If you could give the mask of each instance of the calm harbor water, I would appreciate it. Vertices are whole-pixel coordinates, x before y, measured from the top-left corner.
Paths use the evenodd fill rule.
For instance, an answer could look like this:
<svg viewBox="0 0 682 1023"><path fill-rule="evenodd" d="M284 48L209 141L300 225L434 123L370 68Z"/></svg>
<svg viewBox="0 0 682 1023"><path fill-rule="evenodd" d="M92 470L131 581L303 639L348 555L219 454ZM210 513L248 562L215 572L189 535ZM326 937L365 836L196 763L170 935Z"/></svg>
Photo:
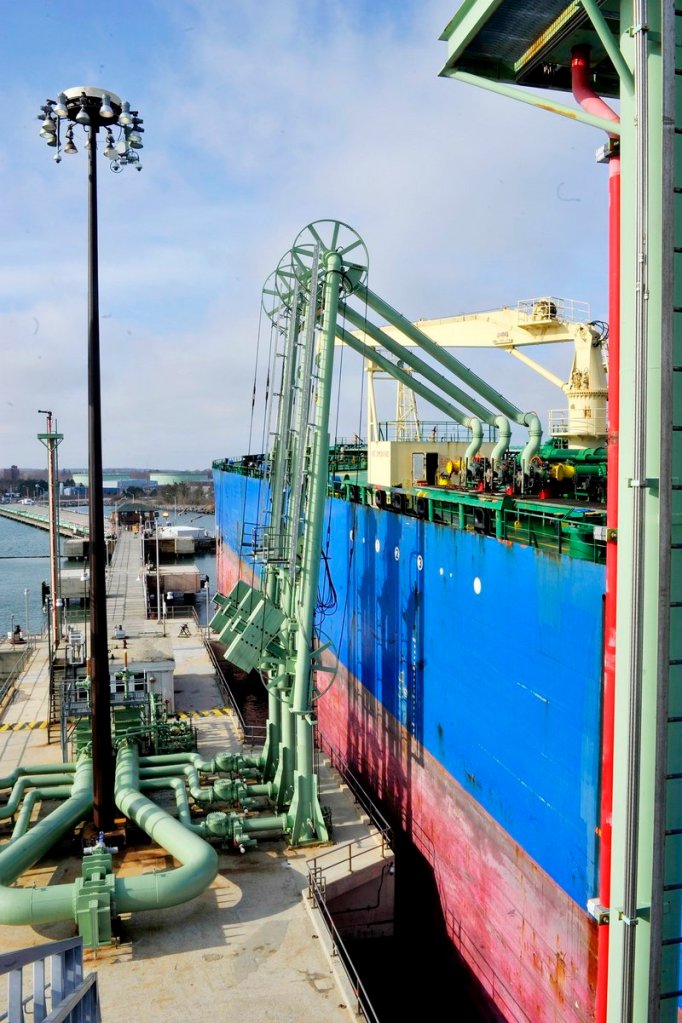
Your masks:
<svg viewBox="0 0 682 1023"><path fill-rule="evenodd" d="M49 532L0 517L0 634L10 632L13 625L20 625L25 631L38 632L42 630L44 619L41 597L41 585L43 581L50 582ZM209 576L210 596L214 594L216 581L215 558L214 554L206 554L194 559L200 574ZM213 516L198 516L195 512L177 516L177 524L201 526L211 534L215 531ZM197 611L203 623L206 613L205 597L203 593L196 600ZM175 520L172 514L167 521Z"/></svg>

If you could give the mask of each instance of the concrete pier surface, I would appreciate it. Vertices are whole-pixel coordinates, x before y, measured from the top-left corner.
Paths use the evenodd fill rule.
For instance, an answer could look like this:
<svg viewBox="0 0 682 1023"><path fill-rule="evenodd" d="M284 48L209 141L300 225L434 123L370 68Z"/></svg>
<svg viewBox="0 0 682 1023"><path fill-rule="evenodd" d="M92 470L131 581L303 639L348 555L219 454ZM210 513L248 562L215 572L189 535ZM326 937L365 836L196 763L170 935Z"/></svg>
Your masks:
<svg viewBox="0 0 682 1023"><path fill-rule="evenodd" d="M45 530L50 528L48 505L40 504L23 505L19 504L0 505L0 516ZM89 534L89 524L87 512L83 513L61 509L59 517L59 532L66 537L83 537Z"/></svg>
<svg viewBox="0 0 682 1023"><path fill-rule="evenodd" d="M237 1017L242 1023L317 1021L324 1023L357 1018L357 1001L331 949L319 912L307 899L308 859L317 854L352 843L357 850L376 844L372 829L360 813L349 790L322 757L319 777L321 801L332 808L334 843L313 849L289 849L283 840L262 843L245 855L219 850L219 873L209 889L196 899L169 910L123 915L116 945L87 955L88 968L97 970L103 1021L143 1019L149 1023L173 1023ZM193 713L200 754L207 758L219 751L237 752L241 747L234 714L227 711L198 625L171 620L166 623L166 639L172 644L176 711ZM0 723L0 775L8 774L14 766L60 762L59 741L47 742L48 680L48 644L41 640ZM163 625L145 618L138 599L139 541L130 534L122 534L109 571L108 621L114 655L120 657L114 631L121 624L129 637L161 636ZM65 883L81 875L81 856L76 841L65 842L17 881L22 886ZM38 927L0 927L0 953L75 935L74 921ZM116 874L135 874L172 868L172 858L152 844L123 850L113 858ZM6 1002L6 981L0 977L0 1018ZM0 828L0 841L9 838L11 827Z"/></svg>

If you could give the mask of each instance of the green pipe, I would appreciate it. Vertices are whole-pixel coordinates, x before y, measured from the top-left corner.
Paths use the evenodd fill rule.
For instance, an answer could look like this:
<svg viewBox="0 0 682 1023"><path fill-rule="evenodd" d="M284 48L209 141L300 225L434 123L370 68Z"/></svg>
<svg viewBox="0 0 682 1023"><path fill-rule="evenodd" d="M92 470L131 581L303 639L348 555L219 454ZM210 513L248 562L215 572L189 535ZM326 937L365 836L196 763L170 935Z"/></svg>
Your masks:
<svg viewBox="0 0 682 1023"><path fill-rule="evenodd" d="M471 420L470 416L445 399L442 395L432 390L383 356L375 349L361 341L339 325L336 330L337 337L355 351L421 396L462 426L468 426ZM442 378L431 368L427 378L441 386ZM486 410L485 419L493 418L492 413Z"/></svg>
<svg viewBox="0 0 682 1023"><path fill-rule="evenodd" d="M361 285L356 290L355 294L420 347L462 380L488 402L515 422L522 424L524 422L521 410L484 380L417 328L405 317L365 286Z"/></svg>
<svg viewBox="0 0 682 1023"><path fill-rule="evenodd" d="M174 773L178 775L182 775L186 778L189 791L195 801L201 803L212 803L216 798L213 786L201 786L197 770L192 763L179 765ZM169 775L169 766L139 768L139 775L142 780L147 780L160 777L165 777Z"/></svg>
<svg viewBox="0 0 682 1023"><path fill-rule="evenodd" d="M140 780L140 791L157 791L165 789L170 789L174 792L179 819L183 825L198 834L202 834L205 829L202 823L193 823L192 819L186 787L182 779L175 777L167 777Z"/></svg>
<svg viewBox="0 0 682 1023"><path fill-rule="evenodd" d="M36 803L46 800L66 799L72 794L72 784L65 786L51 786L40 789L32 789L26 796L17 817L10 841L14 841L26 833L29 827L32 813Z"/></svg>
<svg viewBox="0 0 682 1023"><path fill-rule="evenodd" d="M341 310L348 320L376 341L379 345L423 375L428 380L489 425L495 425L495 414L472 396L450 381L443 378L443 374L424 361L409 348L402 345L388 334L375 326L354 310L342 303ZM443 364L447 366L448 361L452 357L439 346L423 335L440 354L447 357ZM433 355L431 349L423 349L428 351ZM341 336L338 330L336 335ZM347 343L346 338L341 338Z"/></svg>
<svg viewBox="0 0 682 1023"><path fill-rule="evenodd" d="M310 486L300 579L300 605L297 625L295 670L291 694L291 710L296 716L296 761L293 799L289 809L292 844L315 839L326 841L328 836L317 794L317 784L313 760L313 730L309 715L312 702L312 654L314 622L328 485L329 427L334 349L338 316L339 291L343 278L343 265L340 253L331 250L324 256L323 303L323 320L317 356L318 391L316 425L310 468ZM311 306L317 303L317 293L308 296Z"/></svg>
<svg viewBox="0 0 682 1023"><path fill-rule="evenodd" d="M68 762L66 763L56 763L37 765L31 765L26 767L18 766L12 771L10 775L0 779L0 789L10 788L14 785L18 778L28 775L41 774L55 774L69 772L74 772L77 764Z"/></svg>
<svg viewBox="0 0 682 1023"><path fill-rule="evenodd" d="M0 821L13 817L18 808L26 789L54 785L71 785L74 777L70 774L26 775L18 779L14 785L7 803L0 810Z"/></svg>
<svg viewBox="0 0 682 1023"><path fill-rule="evenodd" d="M529 439L521 453L521 462L524 473L527 473L531 458L539 451L542 440L542 425L538 416L534 413L527 413L524 417L524 422L529 428Z"/></svg>
<svg viewBox="0 0 682 1023"><path fill-rule="evenodd" d="M596 0L580 0L587 13L598 36L617 72L622 85L631 96L634 92L634 78L631 70L624 58L620 48Z"/></svg>
<svg viewBox="0 0 682 1023"><path fill-rule="evenodd" d="M140 793L138 752L136 748L129 746L120 749L117 756L114 798L116 804L126 817L133 821L154 841L181 863L180 868L129 878L117 878L115 882L115 903L117 912L129 912L169 907L183 903L201 894L212 882L218 871L218 856L212 847Z"/></svg>
<svg viewBox="0 0 682 1023"><path fill-rule="evenodd" d="M496 465L509 448L511 439L511 429L509 421L505 416L498 416L495 421L498 431L498 440L490 456L492 462Z"/></svg>
<svg viewBox="0 0 682 1023"><path fill-rule="evenodd" d="M544 96L538 96L520 88L512 86L463 71L446 69L441 72L441 76L459 80L485 89L492 92L569 118L593 127L599 128L611 135L620 135L621 129L618 123L588 113L578 108L574 108L555 103Z"/></svg>
<svg viewBox="0 0 682 1023"><path fill-rule="evenodd" d="M246 767L251 768L258 768L258 759L241 754L219 753L211 760L204 761L198 753L186 752L168 753L139 757L140 770L159 765L172 765L193 764L200 773L213 774L221 772L227 773L237 771Z"/></svg>
<svg viewBox="0 0 682 1023"><path fill-rule="evenodd" d="M93 802L92 785L92 761L88 758L80 761L76 767L71 795L65 802L33 827L30 831L4 847L0 852L0 924L15 926L46 924L74 918L74 884L67 884L30 888L7 888L26 870L35 863L64 835L90 814Z"/></svg>
<svg viewBox="0 0 682 1023"><path fill-rule="evenodd" d="M207 815L206 820L207 830L216 837L237 839L240 834L271 834L282 835L286 833L288 827L286 814L247 818L216 811Z"/></svg>
<svg viewBox="0 0 682 1023"><path fill-rule="evenodd" d="M180 765L164 765L140 768L140 778L144 781L182 775L186 778L189 793L196 802L209 804L215 801L220 802L229 802L240 801L243 796L259 796L272 797L274 789L272 783L255 784L247 786L244 781L231 779L218 779L211 786L201 786L196 768L192 763Z"/></svg>
<svg viewBox="0 0 682 1023"><path fill-rule="evenodd" d="M472 434L472 438L466 449L464 457L467 463L473 459L480 449L483 443L482 426L481 421L472 417L469 421Z"/></svg>
<svg viewBox="0 0 682 1023"><path fill-rule="evenodd" d="M302 715L309 712L312 694L311 660L314 614L317 600L319 568L327 495L329 439L328 432L334 345L337 319L339 288L342 275L342 260L338 252L328 252L325 257L324 298L324 321L318 354L317 427L311 456L310 475L310 492L301 566L301 583L296 648L297 654L296 667L292 693L292 709L295 714ZM316 295L310 295L310 303L316 303Z"/></svg>
<svg viewBox="0 0 682 1023"><path fill-rule="evenodd" d="M285 550L285 538L291 501L285 503L285 471L290 458L290 451L287 443L291 433L294 416L293 398L296 392L296 376L299 365L296 357L299 331L301 326L301 306L299 300L299 284L295 284L292 299L292 310L287 329L287 335L282 372L282 395L278 411L277 440L273 462L271 523L278 536L278 557L291 557L291 551ZM268 686L268 711L266 740L262 753L262 762L264 773L270 780L276 773L281 738L282 720L282 704L276 692ZM281 586L279 569L273 563L266 566L265 593L273 605L281 602ZM294 467L289 463L290 473ZM286 619L282 627L287 628Z"/></svg>
<svg viewBox="0 0 682 1023"><path fill-rule="evenodd" d="M145 768L158 765L171 764L170 765L191 763L207 773L211 773L215 770L214 761L209 761L204 764L199 754L192 752L179 752L175 753L151 755L139 757L139 767L141 771ZM205 765L201 768L199 764Z"/></svg>

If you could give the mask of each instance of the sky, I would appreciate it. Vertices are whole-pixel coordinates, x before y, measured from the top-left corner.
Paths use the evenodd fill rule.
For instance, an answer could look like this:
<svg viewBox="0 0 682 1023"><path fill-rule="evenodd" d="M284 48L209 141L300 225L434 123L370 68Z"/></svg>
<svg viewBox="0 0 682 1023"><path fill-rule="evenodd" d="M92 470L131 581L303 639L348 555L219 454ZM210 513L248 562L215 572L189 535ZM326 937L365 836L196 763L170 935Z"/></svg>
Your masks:
<svg viewBox="0 0 682 1023"><path fill-rule="evenodd" d="M109 89L144 117L143 169L110 174L107 159L99 156L99 258L104 466L111 467L208 468L213 460L260 448L263 426L263 360L270 334L260 315L262 286L305 225L321 219L343 220L363 238L369 254L369 287L411 320L493 309L549 293L590 303L592 319L606 319L607 172L593 157L603 138L597 130L438 76L448 54L439 36L459 5L458 0L116 0L100 7L89 0L25 0L2 5L4 46L0 75L6 113L0 144L0 353L0 468L43 466L46 453L35 436L45 428L37 409L52 409L63 438L59 454L61 468L87 466L87 165L84 150L57 163L39 135L39 106L65 88L86 84ZM561 394L501 352L466 352L459 357L526 410L561 406ZM365 431L360 359L346 351L333 421L339 436ZM567 378L571 355L566 346L544 360ZM392 418L396 391L383 384L380 413Z"/></svg>

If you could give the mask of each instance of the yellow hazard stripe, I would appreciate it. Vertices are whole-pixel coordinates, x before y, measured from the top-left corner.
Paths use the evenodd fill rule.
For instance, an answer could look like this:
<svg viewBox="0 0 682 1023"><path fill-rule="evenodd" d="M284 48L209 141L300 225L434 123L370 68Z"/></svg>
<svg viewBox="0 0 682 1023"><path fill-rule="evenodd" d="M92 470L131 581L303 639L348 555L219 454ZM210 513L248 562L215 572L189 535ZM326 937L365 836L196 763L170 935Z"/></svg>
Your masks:
<svg viewBox="0 0 682 1023"><path fill-rule="evenodd" d="M0 724L0 731L15 731L28 730L45 729L48 725L48 721L37 721L22 722L6 723Z"/></svg>
<svg viewBox="0 0 682 1023"><path fill-rule="evenodd" d="M176 716L181 719L188 719L192 717L228 716L232 714L232 709L225 706L199 710L194 709L190 710L177 712ZM0 732L28 730L46 729L49 723L45 720L33 720L28 722L0 723ZM76 719L71 718L69 720L72 724Z"/></svg>
<svg viewBox="0 0 682 1023"><path fill-rule="evenodd" d="M204 717L208 717L212 715L219 716L227 716L232 713L232 709L226 706L207 709L191 709L176 712L176 716L181 719L187 719L194 716Z"/></svg>

